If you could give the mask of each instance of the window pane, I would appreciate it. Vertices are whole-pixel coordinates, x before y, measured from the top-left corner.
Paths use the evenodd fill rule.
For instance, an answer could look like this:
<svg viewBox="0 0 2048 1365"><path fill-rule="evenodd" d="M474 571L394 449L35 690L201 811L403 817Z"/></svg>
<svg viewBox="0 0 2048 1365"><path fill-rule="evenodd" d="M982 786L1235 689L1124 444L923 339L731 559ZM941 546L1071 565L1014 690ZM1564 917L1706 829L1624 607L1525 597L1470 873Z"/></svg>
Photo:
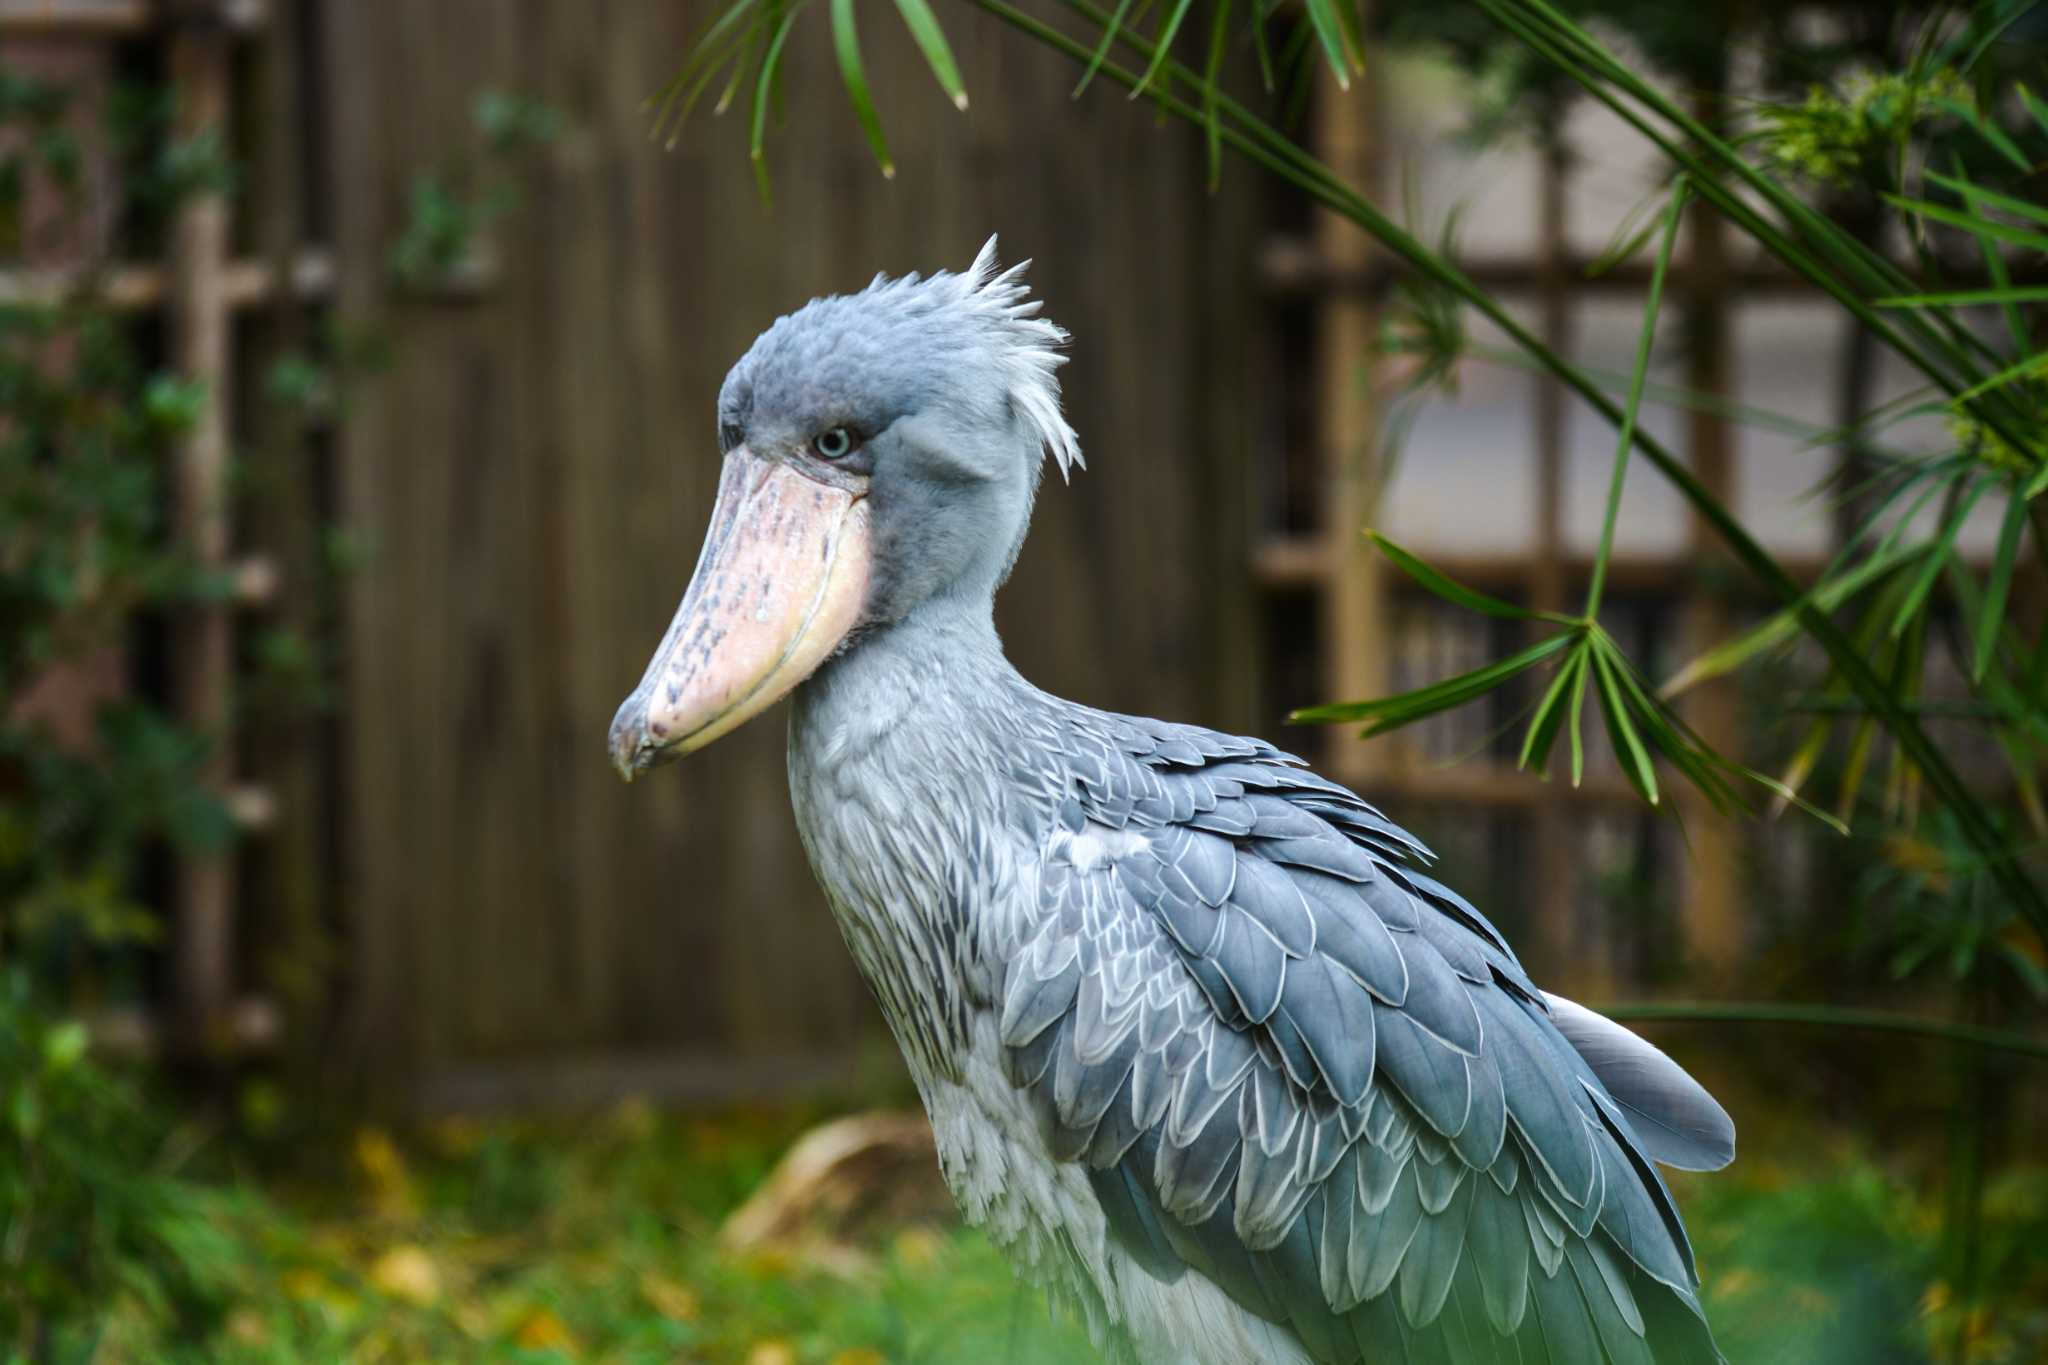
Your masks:
<svg viewBox="0 0 2048 1365"><path fill-rule="evenodd" d="M1459 364L1456 395L1433 395L1415 406L1412 425L1391 449L1392 467L1381 520L1391 536L1416 549L1446 554L1520 555L1534 551L1536 506L1534 415L1535 378L1524 369L1470 356ZM1476 345L1497 349L1508 345L1504 336L1479 319L1467 319ZM1511 311L1527 322L1528 307L1510 302Z"/></svg>
<svg viewBox="0 0 2048 1365"><path fill-rule="evenodd" d="M1566 122L1566 137L1571 157L1565 204L1567 254L1583 258L1595 258L1615 240L1620 229L1639 209L1649 212L1650 219L1636 217L1634 227L1653 220L1669 187L1669 162L1607 107L1588 100L1574 101ZM1654 256L1647 247L1640 259L1645 263ZM1686 242L1682 233L1678 249L1682 253Z"/></svg>
<svg viewBox="0 0 2048 1365"><path fill-rule="evenodd" d="M1848 331L1839 308L1818 298L1748 302L1737 309L1734 329L1736 397L1740 403L1789 418L1817 431L1837 425L1840 373ZM1744 422L1736 425L1737 479L1736 507L1751 530L1773 552L1817 556L1833 545L1834 490L1821 486L1835 471L1840 454L1834 445L1815 445L1810 435Z"/></svg>
<svg viewBox="0 0 2048 1365"><path fill-rule="evenodd" d="M1540 155L1529 140L1511 134L1476 148L1465 137L1479 93L1465 75L1443 60L1415 55L1390 57L1380 69L1382 79L1386 173L1383 196L1408 228L1435 245L1449 215L1458 210L1458 255L1470 261L1524 260L1537 250Z"/></svg>
<svg viewBox="0 0 2048 1365"><path fill-rule="evenodd" d="M1573 397L1568 404L1565 438L1565 484L1562 494L1563 541L1568 553L1591 554L1598 546L1617 441L1616 428L1584 402ZM1629 467L1615 537L1616 551L1622 554L1680 556L1688 548L1685 506L1678 493L1647 464L1635 459ZM1574 315L1574 336L1568 352L1580 364L1607 380L1618 401L1625 393L1641 326L1643 301L1638 298L1581 300ZM1650 377L1652 383L1682 383L1684 361L1678 349L1679 316L1668 296ZM1645 396L1638 418L1641 429L1682 454L1684 449L1683 415Z"/></svg>

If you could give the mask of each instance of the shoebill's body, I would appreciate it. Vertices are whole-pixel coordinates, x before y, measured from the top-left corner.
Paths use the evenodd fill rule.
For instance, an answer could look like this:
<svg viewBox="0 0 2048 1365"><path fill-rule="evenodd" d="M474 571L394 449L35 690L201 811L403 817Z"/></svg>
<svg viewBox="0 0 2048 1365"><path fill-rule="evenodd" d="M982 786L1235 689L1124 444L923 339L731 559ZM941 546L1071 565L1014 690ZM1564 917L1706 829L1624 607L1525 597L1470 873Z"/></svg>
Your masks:
<svg viewBox="0 0 2048 1365"><path fill-rule="evenodd" d="M719 402L725 471L709 537L678 616L612 729L613 756L627 776L711 741L793 689L789 769L798 827L843 933L907 1058L933 1123L945 1177L966 1215L1085 1318L1108 1354L1156 1365L1714 1362L1685 1233L1651 1160L1698 1169L1726 1164L1734 1139L1726 1114L1667 1058L1623 1029L1540 991L1479 912L1417 869L1427 852L1370 806L1260 741L1088 709L1038 692L1008 664L991 624L991 601L1021 546L1044 455L1079 462L1053 379L1063 333L1035 316L1015 270L996 275L991 243L967 274L877 282L860 294L819 300L774 324L732 371Z"/></svg>

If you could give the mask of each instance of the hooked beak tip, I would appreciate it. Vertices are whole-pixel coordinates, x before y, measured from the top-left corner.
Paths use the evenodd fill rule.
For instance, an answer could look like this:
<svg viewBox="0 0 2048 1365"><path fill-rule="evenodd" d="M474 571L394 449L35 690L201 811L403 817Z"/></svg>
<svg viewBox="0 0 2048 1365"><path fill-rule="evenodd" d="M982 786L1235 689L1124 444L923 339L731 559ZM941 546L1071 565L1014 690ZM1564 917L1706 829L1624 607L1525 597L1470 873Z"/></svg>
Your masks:
<svg viewBox="0 0 2048 1365"><path fill-rule="evenodd" d="M684 599L637 687L616 713L609 735L612 764L625 780L716 741L790 692L839 646L856 623L866 597L869 570L868 515L861 489L813 477L786 460L763 459L740 445L728 454L709 534Z"/></svg>
<svg viewBox="0 0 2048 1365"><path fill-rule="evenodd" d="M637 776L662 762L672 748L657 731L661 728L650 724L643 704L635 697L627 700L613 721L609 735L609 749L613 767L624 781L630 784Z"/></svg>

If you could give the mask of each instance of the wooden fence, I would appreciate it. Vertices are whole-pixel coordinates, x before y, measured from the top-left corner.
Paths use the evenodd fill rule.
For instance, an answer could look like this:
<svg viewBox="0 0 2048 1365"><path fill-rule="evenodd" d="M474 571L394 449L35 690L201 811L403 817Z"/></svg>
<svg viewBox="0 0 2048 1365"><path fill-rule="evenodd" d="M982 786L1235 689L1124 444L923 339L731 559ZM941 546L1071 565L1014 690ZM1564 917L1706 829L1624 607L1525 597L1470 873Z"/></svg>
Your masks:
<svg viewBox="0 0 2048 1365"><path fill-rule="evenodd" d="M650 141L643 101L675 71L706 11L665 0L395 0L316 7L341 317L392 309L386 259L418 170L475 146L470 110L481 89L517 90L561 110L566 130L519 178L517 207L493 230L491 280L475 298L396 304L397 362L348 414L337 451L343 521L374 540L351 589L338 871L352 1036L379 1082L430 1107L587 1101L622 1092L715 1097L841 1074L875 1019L813 885L788 815L779 714L628 791L605 765L605 727L669 618L690 570L716 478L713 408L722 373L769 320L817 293L860 286L874 272L963 266L992 231L1008 257L1034 256L1033 283L1075 340L1065 385L1090 466L1068 489L1052 483L999 619L1015 657L1039 683L1093 703L1234 726L1248 724L1254 663L1244 562L1257 184L1242 167L1209 196L1199 140L1131 109L1106 88L1071 102L1072 69L961 9L947 12L974 104L955 113L884 8L863 35L900 172L884 182L854 128L821 23L800 23L789 45L786 131L770 140L773 210L757 198L741 127L700 117L670 152Z"/></svg>

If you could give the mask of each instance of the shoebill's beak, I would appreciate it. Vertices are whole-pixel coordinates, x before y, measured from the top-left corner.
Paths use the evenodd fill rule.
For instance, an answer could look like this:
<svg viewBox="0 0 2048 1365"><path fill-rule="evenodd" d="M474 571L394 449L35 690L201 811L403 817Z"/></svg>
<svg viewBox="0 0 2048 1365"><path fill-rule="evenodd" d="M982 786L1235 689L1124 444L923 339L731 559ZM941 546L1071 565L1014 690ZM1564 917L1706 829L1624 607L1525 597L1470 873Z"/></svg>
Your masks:
<svg viewBox="0 0 2048 1365"><path fill-rule="evenodd" d="M710 744L788 694L834 652L854 627L867 597L871 550L868 504L852 482L827 481L832 471L801 470L790 461L763 457L740 445L726 457L709 532L683 601L636 689L621 705L610 728L610 753L624 779Z"/></svg>

